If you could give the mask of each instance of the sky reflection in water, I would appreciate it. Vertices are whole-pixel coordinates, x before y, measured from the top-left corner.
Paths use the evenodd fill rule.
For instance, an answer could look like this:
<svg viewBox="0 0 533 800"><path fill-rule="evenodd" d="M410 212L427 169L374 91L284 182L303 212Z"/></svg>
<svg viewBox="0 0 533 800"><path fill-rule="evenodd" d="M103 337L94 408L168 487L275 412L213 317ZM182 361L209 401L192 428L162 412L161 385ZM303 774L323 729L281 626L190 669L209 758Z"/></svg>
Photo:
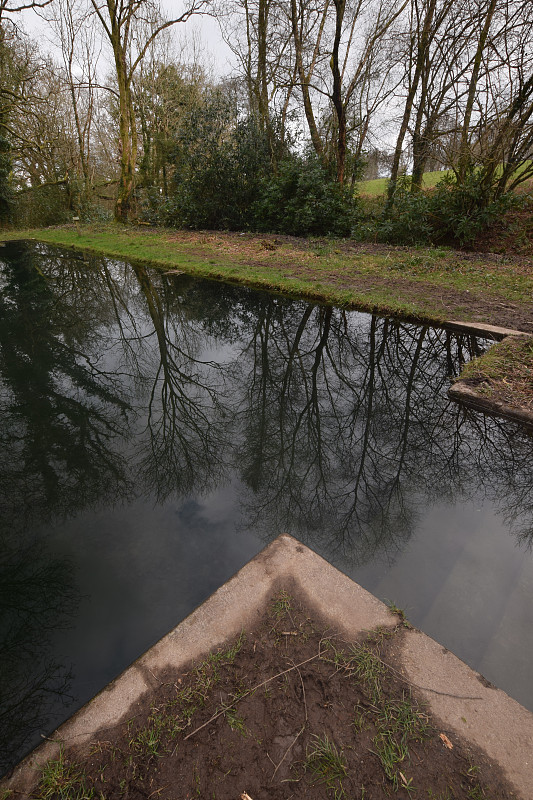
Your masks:
<svg viewBox="0 0 533 800"><path fill-rule="evenodd" d="M449 376L458 372L461 361L481 352L482 344L469 336L288 300L259 292L178 276L156 274L139 266L87 257L33 243L12 243L0 250L0 395L1 413L0 498L2 559L0 569L0 750L3 769L90 697L187 614L282 530L293 534L381 598L395 601L412 621L531 709L533 705L529 668L533 654L533 562L530 550L533 520L532 438L515 425L467 412L446 399Z"/></svg>

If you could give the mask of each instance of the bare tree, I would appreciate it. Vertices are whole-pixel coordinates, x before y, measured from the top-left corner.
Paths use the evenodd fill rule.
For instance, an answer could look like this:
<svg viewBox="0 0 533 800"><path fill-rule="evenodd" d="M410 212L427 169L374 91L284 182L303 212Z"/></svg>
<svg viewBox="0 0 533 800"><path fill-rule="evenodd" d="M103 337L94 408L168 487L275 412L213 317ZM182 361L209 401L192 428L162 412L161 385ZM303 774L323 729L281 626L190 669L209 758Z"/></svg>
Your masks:
<svg viewBox="0 0 533 800"><path fill-rule="evenodd" d="M161 32L176 24L186 22L192 15L205 9L208 0L193 0L180 15L171 19L163 20L159 4L154 0L90 0L92 8L112 49L117 85L119 121L120 173L115 209L115 217L117 221L126 222L129 216L134 188L138 149L138 136L133 102L132 85L133 78L138 67L152 43ZM142 29L147 33L143 38L138 37Z"/></svg>
<svg viewBox="0 0 533 800"><path fill-rule="evenodd" d="M219 18L224 39L238 60L246 89L249 110L256 118L269 143L272 165L276 169L278 154L277 143L284 142L287 129L287 119L295 87L296 69L291 51L292 35L287 23L287 4L279 0L240 0L236 3L221 5Z"/></svg>
<svg viewBox="0 0 533 800"><path fill-rule="evenodd" d="M530 3L523 0L502 0L498 3L488 0L470 81L458 151L452 162L459 182L463 180L468 171L476 168L481 179L481 187L486 199L494 198L514 189L533 175L531 157L533 150L533 9Z"/></svg>
<svg viewBox="0 0 533 800"><path fill-rule="evenodd" d="M371 61L375 49L383 47L383 39L390 28L406 7L408 0L380 0L376 3L365 3L365 0L357 0L347 20L345 19L347 10L346 0L334 0L335 14L335 33L330 62L332 76L331 101L336 113L337 129L336 155L337 181L342 185L345 175L347 140L347 110L357 87L368 78L367 66ZM357 24L366 22L367 28L362 38L357 56L353 60L352 51ZM372 21L360 19L365 11L371 11Z"/></svg>
<svg viewBox="0 0 533 800"><path fill-rule="evenodd" d="M442 22L443 16L450 8L451 0L443 0L443 7L438 14L438 0L411 0L408 34L408 46L406 66L407 94L395 147L388 190L387 207L391 209L394 198L404 143L424 67L427 61L430 44Z"/></svg>
<svg viewBox="0 0 533 800"><path fill-rule="evenodd" d="M83 185L82 194L88 200L91 194L94 171L91 166L92 127L97 110L97 68L99 57L99 46L94 28L87 25L82 0L56 0L44 13L44 17L52 26L60 41L66 88L70 101L78 149L78 162L76 166L76 173Z"/></svg>

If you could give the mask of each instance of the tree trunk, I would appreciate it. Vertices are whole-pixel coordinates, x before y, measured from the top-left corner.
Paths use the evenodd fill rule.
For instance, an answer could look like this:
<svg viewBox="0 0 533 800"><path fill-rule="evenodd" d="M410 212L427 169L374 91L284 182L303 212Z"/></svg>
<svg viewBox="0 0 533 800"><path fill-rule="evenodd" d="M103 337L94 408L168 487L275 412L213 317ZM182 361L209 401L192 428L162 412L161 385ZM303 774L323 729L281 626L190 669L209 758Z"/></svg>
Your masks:
<svg viewBox="0 0 533 800"><path fill-rule="evenodd" d="M490 0L490 3L484 25L480 35L472 70L463 124L461 134L459 161L457 172L457 179L459 183L463 182L467 172L470 160L469 147L469 136L471 120L473 111L477 86L483 53L495 10L497 0Z"/></svg>
<svg viewBox="0 0 533 800"><path fill-rule="evenodd" d="M296 0L291 0L291 19L296 62L303 100L305 114L309 129L312 143L316 153L323 162L324 160L324 147L317 127L311 102L309 90L310 76L305 74L303 63L303 47L299 29L298 28L298 17L296 5ZM329 3L326 0L319 36L320 37L324 27L326 15Z"/></svg>
<svg viewBox="0 0 533 800"><path fill-rule="evenodd" d="M333 77L333 87L331 99L336 113L338 126L337 135L336 151L337 181L342 186L344 182L346 156L346 110L342 98L342 78L339 63L339 50L346 4L346 0L334 0L336 15L336 20L335 35L330 65Z"/></svg>
<svg viewBox="0 0 533 800"><path fill-rule="evenodd" d="M127 71L125 54L118 40L114 39L113 44L119 94L119 134L120 156L120 173L115 210L115 221L124 223L128 221L131 208L131 203L134 186L137 155L137 131L132 98L131 85Z"/></svg>
<svg viewBox="0 0 533 800"><path fill-rule="evenodd" d="M407 97L401 125L396 144L391 170L386 207L386 213L391 210L393 203L403 146L409 123L415 98L423 68L430 36L430 32L436 8L436 0L428 0L427 6L421 33L417 30L417 51L415 65L415 69Z"/></svg>

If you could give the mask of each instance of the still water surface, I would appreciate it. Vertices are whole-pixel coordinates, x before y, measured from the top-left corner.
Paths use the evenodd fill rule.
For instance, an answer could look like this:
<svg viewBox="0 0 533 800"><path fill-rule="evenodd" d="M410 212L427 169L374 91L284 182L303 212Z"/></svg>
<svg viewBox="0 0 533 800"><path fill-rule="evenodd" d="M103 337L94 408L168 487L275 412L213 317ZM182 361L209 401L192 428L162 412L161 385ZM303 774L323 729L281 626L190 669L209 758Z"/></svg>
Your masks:
<svg viewBox="0 0 533 800"><path fill-rule="evenodd" d="M280 532L290 532L379 597L404 608L409 619L532 710L533 608L533 440L518 426L463 410L446 399L449 376L487 344L469 336L305 303L180 275L161 275L137 266L20 241L0 249L0 555L0 767L6 768L161 637Z"/></svg>

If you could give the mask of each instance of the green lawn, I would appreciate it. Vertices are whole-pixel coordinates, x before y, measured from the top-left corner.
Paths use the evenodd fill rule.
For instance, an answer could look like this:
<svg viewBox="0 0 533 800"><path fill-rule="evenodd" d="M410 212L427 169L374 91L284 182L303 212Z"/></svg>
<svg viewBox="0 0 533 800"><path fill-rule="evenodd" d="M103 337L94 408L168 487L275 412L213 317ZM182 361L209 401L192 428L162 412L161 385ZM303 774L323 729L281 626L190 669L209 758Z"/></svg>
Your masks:
<svg viewBox="0 0 533 800"><path fill-rule="evenodd" d="M378 197L384 195L387 189L388 178L378 178L380 179L369 180L361 182L358 186L358 193L368 197ZM423 184L424 188L432 188L447 175L453 174L451 170L443 170L424 173L423 180ZM518 170L522 171L529 168L531 161L525 161Z"/></svg>
<svg viewBox="0 0 533 800"><path fill-rule="evenodd" d="M358 189L360 194L366 196L377 197L385 194L387 188L388 178L381 178L377 179L360 182ZM432 188L445 176L452 171L446 170L441 171L428 172L423 175L423 186L426 188Z"/></svg>

